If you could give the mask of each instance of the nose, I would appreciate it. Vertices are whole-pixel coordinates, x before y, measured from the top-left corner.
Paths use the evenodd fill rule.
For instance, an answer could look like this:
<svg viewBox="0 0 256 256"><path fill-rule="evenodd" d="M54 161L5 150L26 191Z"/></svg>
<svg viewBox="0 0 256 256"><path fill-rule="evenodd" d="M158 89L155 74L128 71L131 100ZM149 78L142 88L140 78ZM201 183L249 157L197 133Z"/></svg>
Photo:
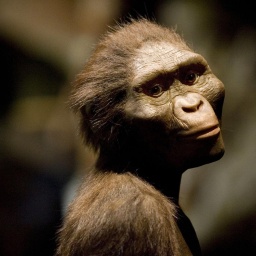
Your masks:
<svg viewBox="0 0 256 256"><path fill-rule="evenodd" d="M203 105L203 101L196 95L198 94L189 94L185 97L180 97L182 98L178 99L178 105L181 109L183 111L186 113L189 113L198 111L201 106Z"/></svg>
<svg viewBox="0 0 256 256"><path fill-rule="evenodd" d="M174 98L173 101L173 112L176 118L187 123L201 123L203 119L204 120L208 120L209 116L215 115L213 110L210 104L204 97L197 93L188 93L184 95L179 95Z"/></svg>
<svg viewBox="0 0 256 256"><path fill-rule="evenodd" d="M174 104L174 111L179 111L187 113L195 112L199 110L203 105L204 104L202 96L196 93L188 93L185 95L180 95L175 97L173 102Z"/></svg>

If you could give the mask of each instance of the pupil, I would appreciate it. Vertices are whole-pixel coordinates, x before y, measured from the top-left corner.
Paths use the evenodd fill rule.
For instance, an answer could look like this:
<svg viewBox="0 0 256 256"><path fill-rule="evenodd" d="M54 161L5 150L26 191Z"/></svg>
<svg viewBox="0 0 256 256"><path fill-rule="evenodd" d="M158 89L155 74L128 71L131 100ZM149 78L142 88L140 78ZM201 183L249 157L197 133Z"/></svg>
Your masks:
<svg viewBox="0 0 256 256"><path fill-rule="evenodd" d="M188 76L188 80L191 81L193 81L195 78L195 74L194 73L190 73Z"/></svg>
<svg viewBox="0 0 256 256"><path fill-rule="evenodd" d="M160 91L160 87L158 86L154 86L152 89L152 93L155 94L159 93Z"/></svg>

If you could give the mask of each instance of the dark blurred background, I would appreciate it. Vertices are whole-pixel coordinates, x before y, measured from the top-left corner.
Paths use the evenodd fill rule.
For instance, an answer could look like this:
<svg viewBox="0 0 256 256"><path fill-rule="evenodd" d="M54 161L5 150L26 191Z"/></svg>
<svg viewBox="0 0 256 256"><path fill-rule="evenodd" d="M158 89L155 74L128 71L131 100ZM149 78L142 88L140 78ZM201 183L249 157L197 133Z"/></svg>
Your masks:
<svg viewBox="0 0 256 256"><path fill-rule="evenodd" d="M94 156L89 150L83 147L77 134L76 121L68 109L67 102L70 85L75 75L82 67L100 36L107 28L128 17L144 16L155 19L160 23L167 26L176 26L194 50L205 56L214 72L226 85L226 96L223 118L223 130L226 147L226 154L220 161L188 171L184 174L181 191L181 204L195 226L204 255L256 255L256 92L256 18L252 1L157 0L159 1L116 0L0 0L0 60L1 64L0 153L0 255L9 256L44 256L53 255L56 245L56 231L60 225L62 216L81 178L94 161Z"/></svg>

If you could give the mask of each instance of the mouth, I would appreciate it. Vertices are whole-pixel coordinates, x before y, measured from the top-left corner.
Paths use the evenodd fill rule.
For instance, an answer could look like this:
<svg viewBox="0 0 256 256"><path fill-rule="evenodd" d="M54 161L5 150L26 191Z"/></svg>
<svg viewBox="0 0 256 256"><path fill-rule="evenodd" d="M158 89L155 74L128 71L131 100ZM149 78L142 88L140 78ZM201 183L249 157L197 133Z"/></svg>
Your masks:
<svg viewBox="0 0 256 256"><path fill-rule="evenodd" d="M187 133L185 132L179 133L179 139L184 140L199 140L214 137L220 134L220 129L219 125L215 125L213 126L204 128L196 131L188 132Z"/></svg>

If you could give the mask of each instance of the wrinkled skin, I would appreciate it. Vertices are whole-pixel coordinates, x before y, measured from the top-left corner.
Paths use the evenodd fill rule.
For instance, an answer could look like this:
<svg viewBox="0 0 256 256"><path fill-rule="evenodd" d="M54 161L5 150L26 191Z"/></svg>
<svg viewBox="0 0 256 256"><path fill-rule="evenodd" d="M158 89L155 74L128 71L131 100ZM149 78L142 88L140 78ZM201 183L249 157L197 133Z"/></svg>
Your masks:
<svg viewBox="0 0 256 256"><path fill-rule="evenodd" d="M129 100L126 105L125 112L133 118L147 122L154 121L154 127L157 123L160 126L157 132L153 126L153 130L142 128L140 136L151 142L147 145L153 152L160 151L156 153L161 155L162 161L166 161L168 165L178 169L183 170L214 161L220 158L224 152L224 146L220 129L221 123L222 104L224 97L224 87L221 81L214 76L204 58L200 55L171 44L165 43L160 44L149 43L144 45L137 50L132 64L134 75L131 79L132 86L129 93Z"/></svg>

